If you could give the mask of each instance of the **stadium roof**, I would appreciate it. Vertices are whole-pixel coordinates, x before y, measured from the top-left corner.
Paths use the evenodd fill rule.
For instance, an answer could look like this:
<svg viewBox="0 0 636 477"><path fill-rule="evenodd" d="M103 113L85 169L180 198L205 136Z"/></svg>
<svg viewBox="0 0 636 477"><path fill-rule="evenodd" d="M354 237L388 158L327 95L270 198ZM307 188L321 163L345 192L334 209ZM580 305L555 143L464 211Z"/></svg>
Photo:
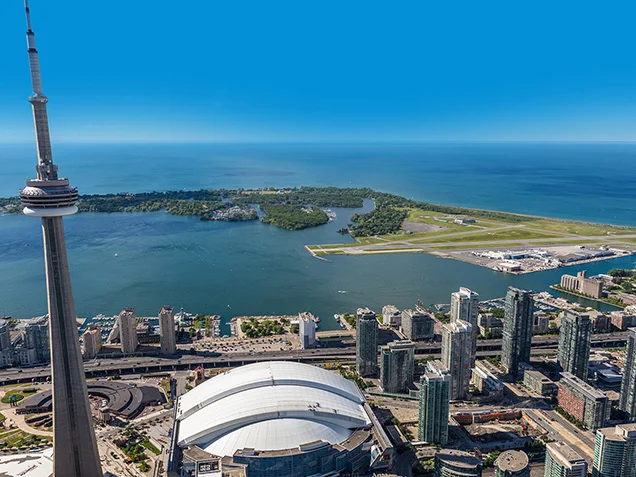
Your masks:
<svg viewBox="0 0 636 477"><path fill-rule="evenodd" d="M178 429L178 442L180 446L197 445L211 454L222 456L232 455L238 450L247 448L262 451L274 451L296 448L301 445L321 441L335 444L343 442L357 429L370 427L371 423L364 409L364 398L355 384L334 373L306 364L280 361L257 363L241 367L217 376L203 383L179 399L177 411Z"/></svg>

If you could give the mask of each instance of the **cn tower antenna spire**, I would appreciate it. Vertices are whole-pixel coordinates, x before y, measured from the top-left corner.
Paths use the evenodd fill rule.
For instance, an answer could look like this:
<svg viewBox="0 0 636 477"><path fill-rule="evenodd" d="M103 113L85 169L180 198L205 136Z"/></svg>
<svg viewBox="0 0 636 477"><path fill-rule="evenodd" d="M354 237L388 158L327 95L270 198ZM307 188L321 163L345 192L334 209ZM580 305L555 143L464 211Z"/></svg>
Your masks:
<svg viewBox="0 0 636 477"><path fill-rule="evenodd" d="M48 120L46 104L49 99L43 94L38 52L36 46L35 35L32 29L28 0L25 0L25 8L27 24L28 29L26 34L33 93L29 100L33 108L33 113L37 148L38 152L38 164L36 168L38 175L38 179L45 180L57 180L57 166L53 164Z"/></svg>

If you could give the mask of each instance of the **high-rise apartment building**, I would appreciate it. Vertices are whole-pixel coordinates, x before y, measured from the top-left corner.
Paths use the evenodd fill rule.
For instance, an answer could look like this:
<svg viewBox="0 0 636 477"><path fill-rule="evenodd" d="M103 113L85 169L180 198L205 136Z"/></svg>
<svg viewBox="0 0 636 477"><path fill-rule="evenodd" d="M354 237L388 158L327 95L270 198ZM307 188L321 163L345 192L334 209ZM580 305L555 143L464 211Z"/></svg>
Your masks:
<svg viewBox="0 0 636 477"><path fill-rule="evenodd" d="M451 317L451 321L461 320L470 323L475 333L478 328L479 302L479 294L465 287L461 287L459 291L451 294L451 308L450 313Z"/></svg>
<svg viewBox="0 0 636 477"><path fill-rule="evenodd" d="M546 451L544 477L587 477L587 463L584 458L577 453L567 444L560 442L551 442L546 445Z"/></svg>
<svg viewBox="0 0 636 477"><path fill-rule="evenodd" d="M42 362L50 362L50 352L49 331L48 316L43 316L45 317L34 318L27 321L22 333L23 343L24 347L30 350L34 350L35 363Z"/></svg>
<svg viewBox="0 0 636 477"><path fill-rule="evenodd" d="M451 377L449 372L440 364L421 376L420 383L419 412L418 427L418 439L423 442L434 443L441 445L446 445L448 441L448 427L450 392L450 383Z"/></svg>
<svg viewBox="0 0 636 477"><path fill-rule="evenodd" d="M94 359L101 350L102 342L101 329L95 324L90 324L87 328L83 335L84 355L84 359Z"/></svg>
<svg viewBox="0 0 636 477"><path fill-rule="evenodd" d="M591 323L589 315L576 312L572 310L565 310L561 322L561 326L559 340L557 364L558 371L571 373L583 380L587 380L588 365L590 352L591 336Z"/></svg>
<svg viewBox="0 0 636 477"><path fill-rule="evenodd" d="M0 319L0 367L4 367L13 365L14 361L14 355L13 348L11 343L10 330L9 322L4 319Z"/></svg>
<svg viewBox="0 0 636 477"><path fill-rule="evenodd" d="M393 326L401 326L401 314L400 310L396 307L392 305L385 305L382 310L383 322L384 325Z"/></svg>
<svg viewBox="0 0 636 477"><path fill-rule="evenodd" d="M520 363L529 361L532 340L533 318L533 310L534 304L530 292L518 289L513 287L509 287L505 301L505 317L503 330L502 349L502 364L508 373L514 375L518 374Z"/></svg>
<svg viewBox="0 0 636 477"><path fill-rule="evenodd" d="M627 419L631 422L636 421L636 328L629 328L627 336L626 353L623 375L623 379L621 383L619 405L619 409L626 413Z"/></svg>
<svg viewBox="0 0 636 477"><path fill-rule="evenodd" d="M358 308L356 315L356 368L359 375L364 377L376 375L377 369L378 323L375 312L367 308Z"/></svg>
<svg viewBox="0 0 636 477"><path fill-rule="evenodd" d="M473 455L462 451L451 449L442 449L435 454L434 477L482 477L482 461Z"/></svg>
<svg viewBox="0 0 636 477"><path fill-rule="evenodd" d="M413 341L433 339L434 334L434 319L427 313L423 313L416 310L407 309L402 312L401 319L401 330L407 338Z"/></svg>
<svg viewBox="0 0 636 477"><path fill-rule="evenodd" d="M8 321L4 319L0 319L0 351L11 348L10 327Z"/></svg>
<svg viewBox="0 0 636 477"><path fill-rule="evenodd" d="M570 373L563 372L558 383L558 393L557 398L559 406L582 424L586 428L593 431L597 429L605 426L609 418L611 409L610 401L605 393L593 387L584 381Z"/></svg>
<svg viewBox="0 0 636 477"><path fill-rule="evenodd" d="M414 345L411 341L405 340L391 342L380 348L380 383L384 392L391 393L406 393L414 378Z"/></svg>
<svg viewBox="0 0 636 477"><path fill-rule="evenodd" d="M443 325L442 330L442 363L449 371L451 375L450 396L450 400L460 400L466 398L468 393L472 374L472 369L475 364L475 352L474 337L470 323L460 320Z"/></svg>
<svg viewBox="0 0 636 477"><path fill-rule="evenodd" d="M624 424L614 427L598 429L596 433L596 438L592 471L592 477L636 477L636 423Z"/></svg>
<svg viewBox="0 0 636 477"><path fill-rule="evenodd" d="M167 306L163 306L159 312L160 346L162 356L163 355L174 355L176 352L176 336L174 314L173 307Z"/></svg>
<svg viewBox="0 0 636 477"><path fill-rule="evenodd" d="M530 477L530 473L531 469L528 456L525 452L517 450L508 450L501 453L495 462L496 473L497 477Z"/></svg>
<svg viewBox="0 0 636 477"><path fill-rule="evenodd" d="M135 308L126 308L119 313L119 329L121 348L121 352L126 354L135 352L138 346L137 329L137 320Z"/></svg>

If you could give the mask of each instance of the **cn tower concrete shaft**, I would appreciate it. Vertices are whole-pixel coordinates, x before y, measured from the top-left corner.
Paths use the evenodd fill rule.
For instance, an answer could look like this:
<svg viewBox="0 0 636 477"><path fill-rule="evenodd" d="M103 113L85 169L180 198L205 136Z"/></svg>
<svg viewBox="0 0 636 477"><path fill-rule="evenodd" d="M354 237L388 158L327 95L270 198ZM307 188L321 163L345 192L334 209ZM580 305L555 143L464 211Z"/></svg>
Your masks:
<svg viewBox="0 0 636 477"><path fill-rule="evenodd" d="M92 423L92 419L79 343L75 312L64 235L62 217L43 217L42 222L48 298L49 325L52 365L54 472L55 477L71 476L102 477L98 450Z"/></svg>

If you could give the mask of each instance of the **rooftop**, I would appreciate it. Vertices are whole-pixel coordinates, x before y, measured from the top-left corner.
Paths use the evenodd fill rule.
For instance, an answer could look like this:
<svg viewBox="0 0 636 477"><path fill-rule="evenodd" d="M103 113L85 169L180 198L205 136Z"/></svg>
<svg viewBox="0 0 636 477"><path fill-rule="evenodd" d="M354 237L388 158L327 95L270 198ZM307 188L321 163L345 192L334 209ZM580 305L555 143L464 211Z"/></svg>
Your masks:
<svg viewBox="0 0 636 477"><path fill-rule="evenodd" d="M435 458L451 465L468 469L473 469L481 465L481 460L471 454L462 451L451 449L442 449L436 453Z"/></svg>
<svg viewBox="0 0 636 477"><path fill-rule="evenodd" d="M627 424L620 424L615 427L611 427L599 429L598 428L597 432L605 437L605 439L612 441L624 441L629 440L636 439L636 423L631 423Z"/></svg>
<svg viewBox="0 0 636 477"><path fill-rule="evenodd" d="M498 468L504 471L510 471L514 472L524 470L529 464L529 459L526 453L522 451L510 450L504 452L499 456L497 460L497 464Z"/></svg>
<svg viewBox="0 0 636 477"><path fill-rule="evenodd" d="M572 464L581 462L585 462L583 457L576 452L568 445L564 443L560 442L551 442L546 445L546 448L550 453L555 460L561 465L565 466L569 468Z"/></svg>
<svg viewBox="0 0 636 477"><path fill-rule="evenodd" d="M206 452L220 456L234 455L236 451L250 448L257 451L280 452L319 441L334 445L342 445L351 439L356 430L371 428L371 422L364 407L364 398L354 383L326 370L305 364L281 361L256 363L232 370L212 378L181 397L177 405L178 441L180 446L198 445ZM368 430L364 438L368 438Z"/></svg>

